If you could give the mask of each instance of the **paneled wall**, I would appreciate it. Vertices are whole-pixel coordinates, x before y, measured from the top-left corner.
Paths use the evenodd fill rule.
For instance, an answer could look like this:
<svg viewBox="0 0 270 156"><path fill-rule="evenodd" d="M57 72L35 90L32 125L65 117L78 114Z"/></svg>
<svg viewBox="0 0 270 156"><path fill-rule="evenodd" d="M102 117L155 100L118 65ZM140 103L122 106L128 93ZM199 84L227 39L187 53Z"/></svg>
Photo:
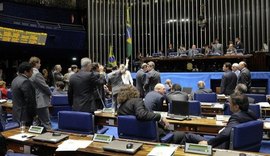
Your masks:
<svg viewBox="0 0 270 156"><path fill-rule="evenodd" d="M215 38L219 38L225 49L230 40L234 41L236 37L240 37L247 52L252 52L261 49L264 42L270 44L270 25L269 27L270 15L269 11L270 5L269 0L89 0L88 4L89 44L89 56L94 60L106 64L108 59L109 45L113 46L115 56L118 62L123 63L126 56L126 21L127 17L126 8L130 7L132 34L133 54L131 58L133 60L140 52L143 56L150 55L156 51L162 51L166 54L169 43L172 43L175 49L182 44L188 49L192 44L196 44L198 48L206 44L211 44Z"/></svg>

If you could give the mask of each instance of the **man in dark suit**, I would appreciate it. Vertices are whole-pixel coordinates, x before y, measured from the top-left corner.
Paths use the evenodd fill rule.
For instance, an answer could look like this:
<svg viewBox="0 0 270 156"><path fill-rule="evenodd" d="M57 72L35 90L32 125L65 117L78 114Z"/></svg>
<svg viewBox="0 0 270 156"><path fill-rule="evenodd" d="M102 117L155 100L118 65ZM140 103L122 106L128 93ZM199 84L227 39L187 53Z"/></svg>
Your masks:
<svg viewBox="0 0 270 156"><path fill-rule="evenodd" d="M237 50L241 49L242 50L244 48L240 38L238 37L236 37L235 40L235 49Z"/></svg>
<svg viewBox="0 0 270 156"><path fill-rule="evenodd" d="M145 97L143 96L145 96L143 87L145 83L146 79L147 65L148 64L144 63L141 65L141 69L139 70L138 71L136 75L136 87L140 93L140 97L143 98Z"/></svg>
<svg viewBox="0 0 270 156"><path fill-rule="evenodd" d="M238 83L239 84L241 83L246 85L249 93L251 86L251 75L249 69L248 70L246 62L242 61L239 63L240 76L239 74Z"/></svg>
<svg viewBox="0 0 270 156"><path fill-rule="evenodd" d="M224 62L223 68L224 74L223 74L220 87L221 87L221 94L229 95L233 93L236 85L237 83L237 77L235 73L231 71L231 63L227 62L225 64Z"/></svg>
<svg viewBox="0 0 270 156"><path fill-rule="evenodd" d="M105 83L103 79L99 79L99 75L97 75L93 72L90 72L92 67L92 63L90 59L88 58L82 58L81 61L81 70L70 77L68 93L68 96L69 102L72 106L75 111L89 112L93 113L97 109L96 106L94 93L96 88L100 85Z"/></svg>
<svg viewBox="0 0 270 156"><path fill-rule="evenodd" d="M181 91L182 88L181 87L179 84L173 84L171 90L171 92L167 94L167 98L170 103L173 101L171 100L180 101L188 101L188 94L184 92Z"/></svg>
<svg viewBox="0 0 270 156"><path fill-rule="evenodd" d="M156 84L161 83L160 73L155 70L155 63L151 61L149 62L148 63L148 73L146 75L146 81L144 87L145 91L145 95L146 94L151 91L153 91Z"/></svg>
<svg viewBox="0 0 270 156"><path fill-rule="evenodd" d="M150 111L163 111L163 101L166 100L165 94L166 90L164 85L160 83L156 84L156 85L154 89L154 91L152 91L146 94L145 99L144 97L144 101L146 108Z"/></svg>
<svg viewBox="0 0 270 156"><path fill-rule="evenodd" d="M37 108L36 99L35 89L32 84L32 82L28 79L32 76L33 72L33 69L31 65L27 62L22 62L19 66L18 70L18 74L16 78L12 81L11 86L11 88L13 96L13 107L12 111L13 115L13 120L19 123L22 121L25 122L26 127L27 126L31 126L34 118L36 114L36 106Z"/></svg>
<svg viewBox="0 0 270 156"><path fill-rule="evenodd" d="M247 96L244 94L239 94L235 93L231 95L229 100L230 102L230 109L233 113L229 119L229 120L225 128L224 127L216 137L211 139L207 141L200 141L199 144L207 144L212 145L213 148L219 148L228 149L229 147L230 134L233 126L250 121L255 120L257 119L255 114L251 111L249 109L249 104Z"/></svg>

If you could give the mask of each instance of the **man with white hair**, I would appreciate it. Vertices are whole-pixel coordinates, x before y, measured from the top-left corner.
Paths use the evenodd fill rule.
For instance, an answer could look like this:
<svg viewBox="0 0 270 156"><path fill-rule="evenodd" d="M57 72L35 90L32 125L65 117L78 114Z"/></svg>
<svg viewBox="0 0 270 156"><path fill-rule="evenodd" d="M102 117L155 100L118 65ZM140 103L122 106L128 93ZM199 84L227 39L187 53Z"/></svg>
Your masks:
<svg viewBox="0 0 270 156"><path fill-rule="evenodd" d="M165 86L163 84L159 83L155 85L154 90L155 91L152 91L146 94L144 101L146 108L150 111L163 111L162 107L163 105L163 101L166 99L164 95L165 95L166 91Z"/></svg>
<svg viewBox="0 0 270 156"><path fill-rule="evenodd" d="M241 83L246 85L248 90L247 93L250 91L251 85L251 75L249 69L248 70L246 62L242 61L239 63L239 66L240 74L238 80L238 84Z"/></svg>
<svg viewBox="0 0 270 156"><path fill-rule="evenodd" d="M70 77L68 93L69 104L72 105L74 111L90 112L93 113L97 109L95 101L94 93L96 88L100 85L106 83L104 79L100 79L99 77L100 75L95 74L92 70L91 72L92 65L92 61L88 58L82 58L81 61L81 70Z"/></svg>
<svg viewBox="0 0 270 156"><path fill-rule="evenodd" d="M237 63L233 63L232 66L232 73L233 71L236 75L238 79L239 77L240 72L239 68L239 64Z"/></svg>

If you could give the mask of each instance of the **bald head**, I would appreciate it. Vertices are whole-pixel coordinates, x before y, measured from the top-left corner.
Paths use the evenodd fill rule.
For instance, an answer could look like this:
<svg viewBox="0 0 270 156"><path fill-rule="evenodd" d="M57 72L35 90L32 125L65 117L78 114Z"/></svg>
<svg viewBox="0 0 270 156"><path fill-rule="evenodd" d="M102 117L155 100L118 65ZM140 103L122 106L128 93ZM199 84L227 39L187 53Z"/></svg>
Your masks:
<svg viewBox="0 0 270 156"><path fill-rule="evenodd" d="M154 90L155 91L163 95L165 94L166 90L164 85L160 83L159 83L155 85Z"/></svg>
<svg viewBox="0 0 270 156"><path fill-rule="evenodd" d="M246 67L247 67L247 66L246 62L242 61L239 63L239 69L241 70Z"/></svg>
<svg viewBox="0 0 270 156"><path fill-rule="evenodd" d="M205 82L203 81L198 81L198 84L197 85L199 89L204 89L205 87Z"/></svg>

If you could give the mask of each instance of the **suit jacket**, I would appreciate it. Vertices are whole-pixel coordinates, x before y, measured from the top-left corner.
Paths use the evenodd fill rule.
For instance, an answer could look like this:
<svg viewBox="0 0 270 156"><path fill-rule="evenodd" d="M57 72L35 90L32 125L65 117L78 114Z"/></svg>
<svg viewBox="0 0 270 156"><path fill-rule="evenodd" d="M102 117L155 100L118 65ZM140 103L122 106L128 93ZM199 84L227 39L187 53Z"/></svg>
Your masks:
<svg viewBox="0 0 270 156"><path fill-rule="evenodd" d="M163 102L165 99L165 97L161 94L155 91L150 91L152 92L147 93L144 99L144 101L146 108L150 111L162 111Z"/></svg>
<svg viewBox="0 0 270 156"><path fill-rule="evenodd" d="M248 90L248 92L251 87L251 75L249 69L245 68L244 68L240 71L238 82L239 83L245 84L247 86Z"/></svg>
<svg viewBox="0 0 270 156"><path fill-rule="evenodd" d="M70 77L68 93L69 104L71 104L73 108L73 110L77 111L88 112L92 112L96 111L95 94L94 94L96 89L99 85L104 84L105 79L100 79L98 75L92 72L89 72L81 70Z"/></svg>
<svg viewBox="0 0 270 156"><path fill-rule="evenodd" d="M108 77L108 84L111 85L112 89L112 93L113 95L117 95L120 89L120 88L123 84L122 75L120 71L118 70L114 71L113 71L107 75Z"/></svg>
<svg viewBox="0 0 270 156"><path fill-rule="evenodd" d="M167 94L167 98L170 103L173 101L171 100L180 101L188 101L188 94L184 92L178 91L173 91L175 92L171 92Z"/></svg>
<svg viewBox="0 0 270 156"><path fill-rule="evenodd" d="M246 112L244 111L242 111L232 114L226 126L216 137L209 140L208 143L210 145L215 148L223 148L228 149L229 147L229 143L231 130L233 126L250 121L255 120L257 119L255 114L251 111L250 110Z"/></svg>
<svg viewBox="0 0 270 156"><path fill-rule="evenodd" d="M160 73L153 69L147 73L146 76L146 80L145 85L144 87L146 91L145 90L145 94L146 94L151 91L153 91L156 84L161 82Z"/></svg>
<svg viewBox="0 0 270 156"><path fill-rule="evenodd" d="M147 121L152 120L159 121L161 119L161 115L159 114L148 111L144 104L143 100L140 98L132 98L125 102L126 103L121 104L118 110L118 115L134 115L139 120L143 120Z"/></svg>
<svg viewBox="0 0 270 156"><path fill-rule="evenodd" d="M23 121L24 121L29 124L28 126L32 124L33 118L36 114L36 106L37 108L36 100L35 89L33 86L31 81L24 75L19 74L12 82L11 87L11 88L13 96L13 106L12 110L13 116L13 120L18 122Z"/></svg>
<svg viewBox="0 0 270 156"><path fill-rule="evenodd" d="M33 73L30 79L32 82L35 89L36 96L37 108L41 108L48 107L50 104L50 97L52 94L49 87L46 83L44 78L40 72L39 72L37 68L33 68Z"/></svg>
<svg viewBox="0 0 270 156"><path fill-rule="evenodd" d="M145 85L146 77L146 73L142 70L144 69L140 69L140 71L139 69L136 75L136 87L140 93L140 97L144 98L142 97L144 97L144 91L143 86Z"/></svg>
<svg viewBox="0 0 270 156"><path fill-rule="evenodd" d="M235 73L229 70L230 71L227 71L223 74L220 87L221 87L221 93L227 95L229 95L233 93L235 88L237 84L237 77Z"/></svg>

